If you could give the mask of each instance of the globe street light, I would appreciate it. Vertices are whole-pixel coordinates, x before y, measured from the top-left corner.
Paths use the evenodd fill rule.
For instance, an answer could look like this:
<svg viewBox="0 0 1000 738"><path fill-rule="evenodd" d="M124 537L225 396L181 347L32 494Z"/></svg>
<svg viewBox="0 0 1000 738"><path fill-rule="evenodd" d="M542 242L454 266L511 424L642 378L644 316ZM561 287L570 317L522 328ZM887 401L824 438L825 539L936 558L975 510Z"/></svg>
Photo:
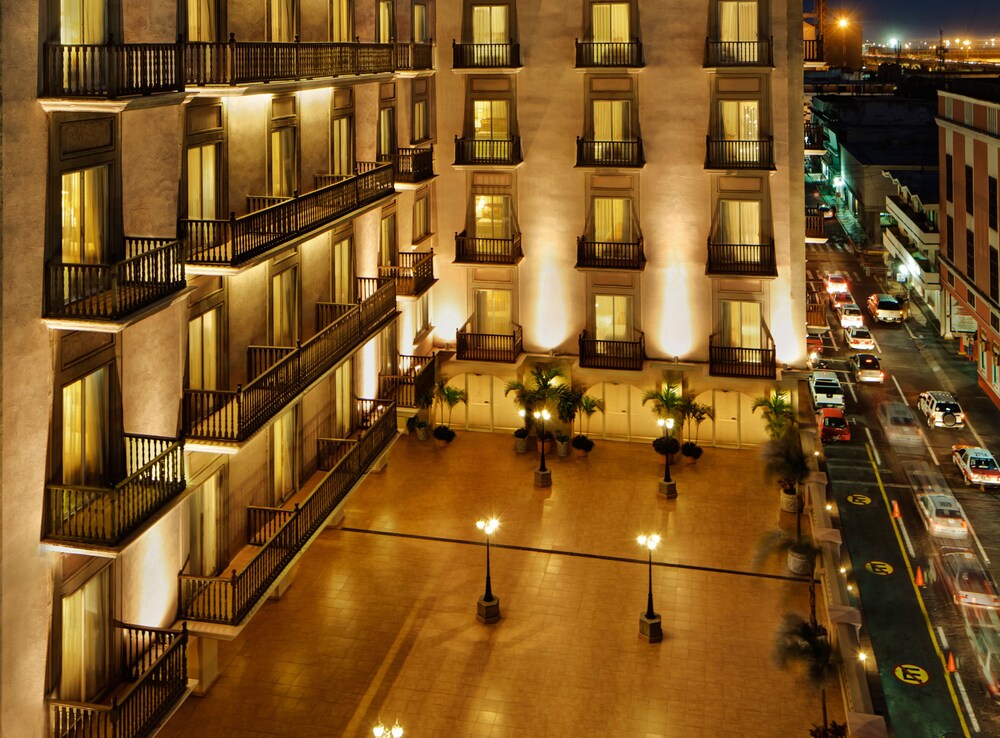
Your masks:
<svg viewBox="0 0 1000 738"><path fill-rule="evenodd" d="M489 624L497 622L500 617L500 607L499 598L495 597L492 591L490 565L490 537L499 528L499 522L495 517L488 520L481 519L476 521L476 527L486 535L486 569L485 594L477 600L477 619L484 623Z"/></svg>
<svg viewBox="0 0 1000 738"><path fill-rule="evenodd" d="M391 728L387 728L380 720L378 724L373 727L372 731L374 738L381 738L384 736L390 736L393 738L401 738L404 733L404 729L399 725L398 720Z"/></svg>
<svg viewBox="0 0 1000 738"><path fill-rule="evenodd" d="M677 495L676 482L672 481L670 470L670 463L669 454L665 454L665 470L663 479L659 485L659 491L669 499L674 499ZM675 423L674 418L658 418L657 423L663 433L664 437L669 438Z"/></svg>
<svg viewBox="0 0 1000 738"><path fill-rule="evenodd" d="M846 34L850 21L845 17L841 17L837 24L839 28L842 41L842 64L843 68L847 68L848 64L846 50Z"/></svg>
<svg viewBox="0 0 1000 738"><path fill-rule="evenodd" d="M551 486L551 472L546 468L545 451L545 422L551 418L551 415L547 409L533 412L533 416L540 425L540 432L538 438L541 445L540 462L540 466L535 472L535 485L542 487Z"/></svg>
<svg viewBox="0 0 1000 738"><path fill-rule="evenodd" d="M652 585L652 553L660 541L660 537L657 533L648 535L638 535L637 540L638 544L648 550L648 586L647 609L640 617L640 636L652 643L662 641L662 625L660 616L654 611Z"/></svg>

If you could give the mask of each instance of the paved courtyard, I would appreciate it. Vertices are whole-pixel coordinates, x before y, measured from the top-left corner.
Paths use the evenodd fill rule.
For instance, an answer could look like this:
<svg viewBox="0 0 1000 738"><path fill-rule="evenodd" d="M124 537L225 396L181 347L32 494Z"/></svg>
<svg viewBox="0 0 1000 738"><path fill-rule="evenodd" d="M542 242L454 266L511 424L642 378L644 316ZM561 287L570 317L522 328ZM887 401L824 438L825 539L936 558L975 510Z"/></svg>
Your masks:
<svg viewBox="0 0 1000 738"><path fill-rule="evenodd" d="M219 647L225 671L205 698L189 697L160 735L167 737L232 736L369 736L378 718L389 724L398 719L412 738L537 736L701 738L803 736L820 717L819 698L797 672L778 670L772 658L775 631L785 611L808 612L807 585L788 576L781 560L753 568L758 540L779 523L776 485L763 479L756 451L708 449L696 466L675 465L679 499L670 502L655 494L663 469L649 445L601 442L587 459L550 457L554 485L546 491L533 487L534 454L515 456L510 435L462 433L447 450L404 436L395 444L384 472L371 475L348 503L342 529L325 531L301 560L294 583L281 600L264 604L239 639ZM482 625L475 619L475 603L484 586L485 550L474 520L495 514L502 520L492 552L493 590L500 597L503 617L496 625ZM664 539L654 558L654 605L663 618L664 642L651 645L638 638L638 619L646 604L647 566L635 535L658 531ZM836 683L829 690L830 717L843 720L842 701Z"/></svg>

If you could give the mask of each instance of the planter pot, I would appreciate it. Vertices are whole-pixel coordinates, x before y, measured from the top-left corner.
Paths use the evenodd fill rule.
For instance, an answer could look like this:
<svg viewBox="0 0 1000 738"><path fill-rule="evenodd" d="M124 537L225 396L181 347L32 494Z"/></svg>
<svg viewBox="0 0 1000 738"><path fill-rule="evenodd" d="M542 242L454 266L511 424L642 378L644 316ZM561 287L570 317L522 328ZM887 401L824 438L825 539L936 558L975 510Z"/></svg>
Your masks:
<svg viewBox="0 0 1000 738"><path fill-rule="evenodd" d="M430 433L427 427L422 428L418 427L416 430L416 436L419 441L426 441L429 437Z"/></svg>
<svg viewBox="0 0 1000 738"><path fill-rule="evenodd" d="M811 563L807 555L797 551L793 548L788 550L787 559L787 567L789 571L795 574L803 576L808 576L811 572Z"/></svg>
<svg viewBox="0 0 1000 738"><path fill-rule="evenodd" d="M570 449L570 444L569 440L564 442L556 442L557 453L559 457L568 457Z"/></svg>
<svg viewBox="0 0 1000 738"><path fill-rule="evenodd" d="M794 513L798 512L799 499L797 494L793 491L788 491L783 488L780 491L780 509L784 512Z"/></svg>
<svg viewBox="0 0 1000 738"><path fill-rule="evenodd" d="M581 449L574 448L573 450L575 454L578 458L586 458L588 455L588 451Z"/></svg>
<svg viewBox="0 0 1000 738"><path fill-rule="evenodd" d="M528 440L526 437L524 438L515 437L515 452L519 454L526 453L528 449Z"/></svg>
<svg viewBox="0 0 1000 738"><path fill-rule="evenodd" d="M546 441L540 441L536 442L538 452L541 453L543 446L545 454L551 454L553 450L554 444L554 440L548 440Z"/></svg>
<svg viewBox="0 0 1000 738"><path fill-rule="evenodd" d="M665 463L674 464L676 454L671 454L663 455L656 453L659 459L659 463L662 465Z"/></svg>
<svg viewBox="0 0 1000 738"><path fill-rule="evenodd" d="M688 465L694 465L697 463L697 459L695 457L689 456L684 456L683 458Z"/></svg>
<svg viewBox="0 0 1000 738"><path fill-rule="evenodd" d="M435 442L438 447L441 448L446 448L450 443L450 441L448 441L441 439L435 438Z"/></svg>

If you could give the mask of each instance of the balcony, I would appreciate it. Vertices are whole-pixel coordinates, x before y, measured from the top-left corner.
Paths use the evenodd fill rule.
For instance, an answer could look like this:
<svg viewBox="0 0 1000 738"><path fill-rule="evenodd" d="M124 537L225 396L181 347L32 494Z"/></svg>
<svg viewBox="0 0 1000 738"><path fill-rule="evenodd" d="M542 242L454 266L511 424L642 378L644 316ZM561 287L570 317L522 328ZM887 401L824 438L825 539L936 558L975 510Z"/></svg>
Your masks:
<svg viewBox="0 0 1000 738"><path fill-rule="evenodd" d="M186 653L188 637L186 625L178 632L132 625L117 624L115 641L121 644L121 682L118 689L113 689L109 705L53 700L49 700L49 733L52 738L146 738L173 709L186 692L188 675Z"/></svg>
<svg viewBox="0 0 1000 738"><path fill-rule="evenodd" d="M395 70L400 71L428 71L433 70L433 43L419 43L412 42L408 43L395 43Z"/></svg>
<svg viewBox="0 0 1000 738"><path fill-rule="evenodd" d="M624 141L600 141L585 139L577 137L577 167L642 168L645 162L642 138Z"/></svg>
<svg viewBox="0 0 1000 738"><path fill-rule="evenodd" d="M609 269L642 271L645 265L645 261L642 236L633 242L600 242L589 240L584 236L580 236L577 242L577 261L575 267L579 269Z"/></svg>
<svg viewBox="0 0 1000 738"><path fill-rule="evenodd" d="M319 330L315 336L293 347L252 346L247 348L248 383L234 390L205 390L185 389L183 399L183 419L186 438L228 444L241 443L257 432L315 382L384 328L396 316L394 280L375 278L358 278L360 299L354 305L327 303L317 304Z"/></svg>
<svg viewBox="0 0 1000 738"><path fill-rule="evenodd" d="M806 207L805 212L805 232L806 238L816 238L825 239L824 224L824 217L817 207Z"/></svg>
<svg viewBox="0 0 1000 738"><path fill-rule="evenodd" d="M184 80L181 72L184 62L184 46L178 43L156 44L120 44L110 41L106 44L45 44L43 51L43 97L115 98L184 91Z"/></svg>
<svg viewBox="0 0 1000 738"><path fill-rule="evenodd" d="M718 139L708 136L706 140L707 144L706 162L705 167L709 169L737 170L744 169L775 169L773 149L773 137L745 140Z"/></svg>
<svg viewBox="0 0 1000 738"><path fill-rule="evenodd" d="M710 239L708 245L708 259L706 269L706 275L714 276L777 277L775 246L773 239L764 244L735 244L715 243Z"/></svg>
<svg viewBox="0 0 1000 738"><path fill-rule="evenodd" d="M803 55L805 63L824 63L823 38L812 40L803 40Z"/></svg>
<svg viewBox="0 0 1000 738"><path fill-rule="evenodd" d="M47 484L43 536L45 541L111 548L117 546L147 523L186 487L182 443L169 439L125 434L124 441L125 471L121 480L106 486Z"/></svg>
<svg viewBox="0 0 1000 738"><path fill-rule="evenodd" d="M412 184L422 182L434 177L433 166L433 146L414 148L397 148L395 155L379 155L379 161L385 163L392 163L396 182Z"/></svg>
<svg viewBox="0 0 1000 738"><path fill-rule="evenodd" d="M456 236L456 249L455 262L470 264L491 264L516 265L523 257L520 232L514 233L511 237L503 238L479 238L469 235L464 231Z"/></svg>
<svg viewBox="0 0 1000 738"><path fill-rule="evenodd" d="M311 232L328 225L394 193L392 164L360 163L357 175L317 175L318 188L308 193L290 198L250 197L250 208L260 207L240 217L231 214L230 220L181 220L180 225L189 265L233 269L288 245Z"/></svg>
<svg viewBox="0 0 1000 738"><path fill-rule="evenodd" d="M641 68L645 66L642 43L638 38L628 42L605 42L583 41L576 39L576 68Z"/></svg>
<svg viewBox="0 0 1000 738"><path fill-rule="evenodd" d="M707 68L728 67L773 67L773 38L759 40L747 41L722 41L706 39L705 61L703 65Z"/></svg>
<svg viewBox="0 0 1000 738"><path fill-rule="evenodd" d="M523 332L521 326L511 322L511 333L494 334L477 332L475 316L473 316L457 331L457 343L456 358L462 360L505 363L516 363L523 350Z"/></svg>
<svg viewBox="0 0 1000 738"><path fill-rule="evenodd" d="M489 165L512 166L520 164L523 160L520 137L516 136L510 139L482 139L459 137L455 136L455 165Z"/></svg>
<svg viewBox="0 0 1000 738"><path fill-rule="evenodd" d="M186 282L180 243L172 239L125 237L121 248L124 258L120 261L109 263L69 263L55 262L46 264L44 316L51 319L116 323L132 318L143 309L185 288Z"/></svg>
<svg viewBox="0 0 1000 738"><path fill-rule="evenodd" d="M494 44L481 44L459 43L453 41L453 69L513 69L522 67L519 44L512 40L508 43Z"/></svg>
<svg viewBox="0 0 1000 738"><path fill-rule="evenodd" d="M806 124L804 128L804 143L807 155L821 155L825 153L825 139L823 126L818 124Z"/></svg>
<svg viewBox="0 0 1000 738"><path fill-rule="evenodd" d="M435 382L436 359L434 355L419 356L399 355L396 374L379 374L379 397L394 401L397 407L416 408L421 400L432 395Z"/></svg>
<svg viewBox="0 0 1000 738"><path fill-rule="evenodd" d="M586 368L641 371L645 357L645 345L643 332L635 330L633 340L599 340L589 336L586 330L579 335L579 346L580 366Z"/></svg>
<svg viewBox="0 0 1000 738"><path fill-rule="evenodd" d="M710 376L764 379L775 379L777 375L775 344L766 325L761 325L762 348L735 347L727 345L724 336L718 332L710 337Z"/></svg>
<svg viewBox="0 0 1000 738"><path fill-rule="evenodd" d="M421 295L435 283L433 268L434 251L424 252L415 251L398 253L398 265L378 266L378 277L395 280L396 292L397 296L415 297Z"/></svg>
<svg viewBox="0 0 1000 738"><path fill-rule="evenodd" d="M311 539L367 472L372 463L387 449L396 436L396 405L388 400L357 399L352 426L357 429L349 439L319 439L320 471L310 493L282 508L247 507L247 539L251 548L244 564L226 576L214 577L179 574L179 619L236 626L242 623L266 596L270 588L299 554L307 548Z"/></svg>

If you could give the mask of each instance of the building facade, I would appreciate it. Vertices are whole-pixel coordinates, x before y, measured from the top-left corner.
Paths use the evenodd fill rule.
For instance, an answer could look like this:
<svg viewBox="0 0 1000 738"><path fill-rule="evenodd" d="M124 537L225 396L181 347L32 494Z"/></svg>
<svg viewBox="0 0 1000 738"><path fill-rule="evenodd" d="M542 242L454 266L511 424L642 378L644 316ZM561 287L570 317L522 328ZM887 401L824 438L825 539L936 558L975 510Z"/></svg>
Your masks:
<svg viewBox="0 0 1000 738"><path fill-rule="evenodd" d="M1000 82L985 80L948 81L939 92L937 118L939 138L941 209L943 224L940 239L940 277L944 296L942 332L956 335L966 356L977 363L979 383L994 401L1000 406L1000 240L998 236L998 181L1000 161Z"/></svg>

